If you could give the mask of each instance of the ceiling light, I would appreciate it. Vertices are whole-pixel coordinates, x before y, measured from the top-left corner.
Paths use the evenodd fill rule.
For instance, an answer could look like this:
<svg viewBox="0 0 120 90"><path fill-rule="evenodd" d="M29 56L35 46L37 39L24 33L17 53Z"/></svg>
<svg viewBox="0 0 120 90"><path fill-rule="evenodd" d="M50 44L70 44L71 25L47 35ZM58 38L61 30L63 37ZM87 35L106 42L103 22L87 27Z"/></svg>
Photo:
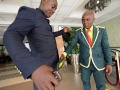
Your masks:
<svg viewBox="0 0 120 90"><path fill-rule="evenodd" d="M92 10L96 13L97 12L102 11L105 7L109 6L109 5L111 2L111 0L91 0L85 5L85 9Z"/></svg>
<svg viewBox="0 0 120 90"><path fill-rule="evenodd" d="M97 4L99 4L99 0L97 0Z"/></svg>

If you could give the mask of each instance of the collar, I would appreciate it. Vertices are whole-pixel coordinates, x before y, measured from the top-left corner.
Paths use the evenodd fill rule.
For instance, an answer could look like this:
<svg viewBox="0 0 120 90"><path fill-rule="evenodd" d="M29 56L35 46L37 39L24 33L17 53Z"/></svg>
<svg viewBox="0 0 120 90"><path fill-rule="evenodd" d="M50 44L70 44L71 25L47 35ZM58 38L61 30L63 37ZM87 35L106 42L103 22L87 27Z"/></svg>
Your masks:
<svg viewBox="0 0 120 90"><path fill-rule="evenodd" d="M93 24L92 27L91 26L90 30L93 31ZM87 30L86 27L85 30Z"/></svg>
<svg viewBox="0 0 120 90"><path fill-rule="evenodd" d="M36 10L38 10L42 15L43 13L43 15L47 20L49 24L49 21L50 23L49 19L47 19L43 11L39 8L36 8Z"/></svg>
<svg viewBox="0 0 120 90"><path fill-rule="evenodd" d="M45 16L44 12L39 8L36 8L36 10L37 10Z"/></svg>

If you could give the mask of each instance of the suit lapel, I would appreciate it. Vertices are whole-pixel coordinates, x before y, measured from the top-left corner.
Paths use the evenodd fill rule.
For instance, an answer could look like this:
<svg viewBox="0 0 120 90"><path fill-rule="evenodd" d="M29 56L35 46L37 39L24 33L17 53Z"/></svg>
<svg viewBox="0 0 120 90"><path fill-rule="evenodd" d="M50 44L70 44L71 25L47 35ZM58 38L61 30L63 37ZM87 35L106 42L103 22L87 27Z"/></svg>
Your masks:
<svg viewBox="0 0 120 90"><path fill-rule="evenodd" d="M81 32L85 40L83 40L86 45L90 47L89 42L88 44L87 36L85 28L81 28Z"/></svg>
<svg viewBox="0 0 120 90"><path fill-rule="evenodd" d="M94 43L97 33L97 29L94 25L93 28L93 37L92 42Z"/></svg>
<svg viewBox="0 0 120 90"><path fill-rule="evenodd" d="M92 48L94 46L98 37L99 33L99 28L96 28L94 25L93 28L93 39L92 40L93 44ZM81 28L81 32L86 42L85 42L87 46L91 47L90 46L88 42L86 33L85 28Z"/></svg>
<svg viewBox="0 0 120 90"><path fill-rule="evenodd" d="M87 36L85 28L83 28L83 32L87 40Z"/></svg>
<svg viewBox="0 0 120 90"><path fill-rule="evenodd" d="M98 38L99 32L99 28L97 26L97 29L94 25L93 28L93 46L92 47L95 45L96 41Z"/></svg>

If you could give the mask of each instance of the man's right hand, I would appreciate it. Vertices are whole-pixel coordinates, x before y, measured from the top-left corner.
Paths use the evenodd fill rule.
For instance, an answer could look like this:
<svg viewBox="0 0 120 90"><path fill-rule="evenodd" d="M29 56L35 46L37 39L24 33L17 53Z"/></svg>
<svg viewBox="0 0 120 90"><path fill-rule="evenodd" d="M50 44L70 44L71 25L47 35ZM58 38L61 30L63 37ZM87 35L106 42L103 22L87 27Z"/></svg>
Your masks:
<svg viewBox="0 0 120 90"><path fill-rule="evenodd" d="M69 30L69 28L67 27L64 28L64 33L67 33Z"/></svg>
<svg viewBox="0 0 120 90"><path fill-rule="evenodd" d="M41 66L32 73L32 79L36 86L37 86L38 90L55 90L55 86L57 86L58 88L59 84L58 80L54 77L53 73L53 69L50 67L46 65L43 65Z"/></svg>
<svg viewBox="0 0 120 90"><path fill-rule="evenodd" d="M62 59L66 60L66 58L63 53L60 58L62 61Z"/></svg>

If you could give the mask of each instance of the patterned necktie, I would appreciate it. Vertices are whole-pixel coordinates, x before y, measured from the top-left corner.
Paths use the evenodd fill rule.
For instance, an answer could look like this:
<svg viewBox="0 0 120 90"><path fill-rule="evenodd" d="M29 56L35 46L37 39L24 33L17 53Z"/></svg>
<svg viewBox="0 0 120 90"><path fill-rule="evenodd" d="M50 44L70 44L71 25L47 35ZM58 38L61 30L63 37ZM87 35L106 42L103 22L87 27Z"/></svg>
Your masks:
<svg viewBox="0 0 120 90"><path fill-rule="evenodd" d="M91 48L92 46L92 40L89 34L90 30L88 28L86 32L87 36L88 42L90 46Z"/></svg>

